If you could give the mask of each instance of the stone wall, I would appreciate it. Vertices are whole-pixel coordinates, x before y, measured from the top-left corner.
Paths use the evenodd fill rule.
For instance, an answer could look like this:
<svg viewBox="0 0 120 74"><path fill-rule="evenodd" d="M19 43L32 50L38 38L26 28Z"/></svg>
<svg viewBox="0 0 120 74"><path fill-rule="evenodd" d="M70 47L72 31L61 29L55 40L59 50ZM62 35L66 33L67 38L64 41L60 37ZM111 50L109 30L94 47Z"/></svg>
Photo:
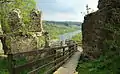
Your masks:
<svg viewBox="0 0 120 74"><path fill-rule="evenodd" d="M120 0L99 0L98 4L98 8L101 9L109 7L109 6L113 8L120 8Z"/></svg>
<svg viewBox="0 0 120 74"><path fill-rule="evenodd" d="M99 10L93 13L91 13L85 16L84 19L84 23L82 24L83 40L83 49L85 54L93 58L99 57L102 52L104 46L103 44L105 39L113 39L112 33L106 30L105 29L106 24L108 26L109 26L113 24L116 25L116 24L120 24L120 0L99 0L98 6Z"/></svg>
<svg viewBox="0 0 120 74"><path fill-rule="evenodd" d="M24 52L34 50L40 49L43 45L44 46L45 43L43 33L42 23L41 16L41 12L35 9L31 11L30 16L31 20L30 18L30 22L27 26L27 28L25 23L24 25L22 18L21 13L19 9L15 9L11 10L11 11L8 16L8 25L6 29L4 30L8 30L4 32L7 32L3 34L3 38L1 38L3 46L4 51L6 54L13 53Z"/></svg>
<svg viewBox="0 0 120 74"><path fill-rule="evenodd" d="M43 30L41 17L43 16L41 16L42 12L35 9L33 9L30 14L31 23L27 26L29 26L29 31L34 32L42 32Z"/></svg>

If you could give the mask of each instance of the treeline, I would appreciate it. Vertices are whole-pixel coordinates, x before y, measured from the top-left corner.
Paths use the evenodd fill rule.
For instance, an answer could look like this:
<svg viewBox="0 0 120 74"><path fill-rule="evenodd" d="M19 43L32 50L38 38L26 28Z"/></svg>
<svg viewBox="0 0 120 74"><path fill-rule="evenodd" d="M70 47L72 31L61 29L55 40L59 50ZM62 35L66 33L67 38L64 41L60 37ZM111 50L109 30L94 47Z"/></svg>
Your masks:
<svg viewBox="0 0 120 74"><path fill-rule="evenodd" d="M67 21L43 21L43 23L50 24L62 25L71 26L72 25L81 26L82 23L81 22L77 22Z"/></svg>
<svg viewBox="0 0 120 74"><path fill-rule="evenodd" d="M60 23L53 23L44 21L43 23L43 27L45 31L49 32L49 34L52 40L53 39L59 39L59 35L66 33L71 32L78 30L80 30L81 27L80 26L76 26L72 25L71 26L67 26L63 23L59 24Z"/></svg>

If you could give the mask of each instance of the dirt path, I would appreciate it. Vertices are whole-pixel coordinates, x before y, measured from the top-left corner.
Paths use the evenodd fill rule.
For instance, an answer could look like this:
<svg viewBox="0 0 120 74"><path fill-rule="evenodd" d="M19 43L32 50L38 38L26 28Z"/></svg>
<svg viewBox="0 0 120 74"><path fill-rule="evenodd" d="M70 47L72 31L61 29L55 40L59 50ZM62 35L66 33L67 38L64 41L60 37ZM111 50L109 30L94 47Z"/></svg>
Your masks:
<svg viewBox="0 0 120 74"><path fill-rule="evenodd" d="M75 53L70 59L71 60L69 60L62 66L56 71L52 74L75 74L76 72L76 68L81 54L82 50L82 48L80 47L78 47L78 51L76 52Z"/></svg>

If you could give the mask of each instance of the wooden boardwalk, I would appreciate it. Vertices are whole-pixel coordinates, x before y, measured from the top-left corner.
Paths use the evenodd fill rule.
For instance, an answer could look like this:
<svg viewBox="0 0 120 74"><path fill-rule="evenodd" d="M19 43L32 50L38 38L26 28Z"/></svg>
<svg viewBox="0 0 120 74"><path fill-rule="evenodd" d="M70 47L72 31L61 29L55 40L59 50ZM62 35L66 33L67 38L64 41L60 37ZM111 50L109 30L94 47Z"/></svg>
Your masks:
<svg viewBox="0 0 120 74"><path fill-rule="evenodd" d="M57 68L57 72L56 70L53 74L76 74L76 68L81 54L82 50L82 48L80 47L78 47L78 51L76 52L75 53L70 59L71 60L69 60L63 65L58 69Z"/></svg>

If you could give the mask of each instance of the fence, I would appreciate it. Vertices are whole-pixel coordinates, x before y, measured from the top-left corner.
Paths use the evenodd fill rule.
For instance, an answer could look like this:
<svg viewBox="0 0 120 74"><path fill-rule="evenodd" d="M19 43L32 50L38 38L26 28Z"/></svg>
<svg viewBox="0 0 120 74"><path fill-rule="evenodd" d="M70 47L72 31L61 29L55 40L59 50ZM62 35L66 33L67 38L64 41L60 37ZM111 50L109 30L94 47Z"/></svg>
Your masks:
<svg viewBox="0 0 120 74"><path fill-rule="evenodd" d="M50 48L46 48L38 50L31 51L27 52L24 52L12 54L8 54L9 66L9 70L10 74L49 74L51 73L67 61L74 53L77 49L77 45L76 43L72 43L72 44L64 46ZM22 62L19 61L22 60Z"/></svg>
<svg viewBox="0 0 120 74"><path fill-rule="evenodd" d="M82 46L82 42L80 41L76 41L76 43L78 46Z"/></svg>

